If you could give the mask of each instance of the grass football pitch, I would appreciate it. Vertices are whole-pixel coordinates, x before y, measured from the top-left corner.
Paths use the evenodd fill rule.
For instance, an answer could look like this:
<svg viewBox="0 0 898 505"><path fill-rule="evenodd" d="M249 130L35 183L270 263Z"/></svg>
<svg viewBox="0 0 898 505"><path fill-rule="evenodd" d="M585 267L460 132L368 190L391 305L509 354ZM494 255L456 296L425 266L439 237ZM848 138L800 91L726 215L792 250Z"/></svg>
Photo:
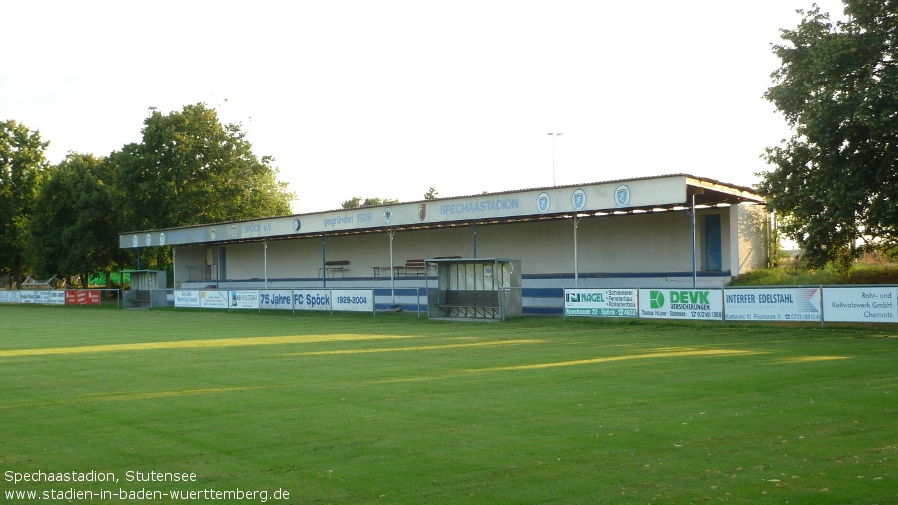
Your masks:
<svg viewBox="0 0 898 505"><path fill-rule="evenodd" d="M0 306L0 503L209 503L617 503L898 503L898 328L665 323L527 318L492 324L434 322L402 314L346 315L159 310L145 311L16 306Z"/></svg>

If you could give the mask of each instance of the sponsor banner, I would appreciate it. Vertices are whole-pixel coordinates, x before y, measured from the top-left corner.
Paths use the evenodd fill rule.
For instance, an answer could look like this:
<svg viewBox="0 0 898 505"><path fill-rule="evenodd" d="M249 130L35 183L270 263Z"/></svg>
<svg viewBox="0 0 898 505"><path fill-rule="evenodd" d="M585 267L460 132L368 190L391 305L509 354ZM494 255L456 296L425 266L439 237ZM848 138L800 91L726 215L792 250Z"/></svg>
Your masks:
<svg viewBox="0 0 898 505"><path fill-rule="evenodd" d="M639 289L639 314L640 318L658 319L723 320L723 312L722 289L709 289L705 290L697 289L684 290L664 289Z"/></svg>
<svg viewBox="0 0 898 505"><path fill-rule="evenodd" d="M217 290L215 291L205 290L200 292L200 306L203 308L214 308L227 309L229 305L228 291L223 291Z"/></svg>
<svg viewBox="0 0 898 505"><path fill-rule="evenodd" d="M249 291L245 290L243 291L230 291L230 307L236 309L260 309L259 292L257 291Z"/></svg>
<svg viewBox="0 0 898 505"><path fill-rule="evenodd" d="M331 310L332 299L330 290L293 290L293 305L296 310L318 310L327 311Z"/></svg>
<svg viewBox="0 0 898 505"><path fill-rule="evenodd" d="M50 292L50 296L49 303L55 305L61 305L65 304L65 296L66 290L54 290Z"/></svg>
<svg viewBox="0 0 898 505"><path fill-rule="evenodd" d="M820 321L821 307L821 290L818 286L811 288L769 288L747 289L728 289L724 291L726 321Z"/></svg>
<svg viewBox="0 0 898 505"><path fill-rule="evenodd" d="M175 290L175 307L200 307L200 291L182 290Z"/></svg>
<svg viewBox="0 0 898 505"><path fill-rule="evenodd" d="M24 291L19 291L20 295L20 303L27 304L31 304L35 303L35 292L28 290L22 290Z"/></svg>
<svg viewBox="0 0 898 505"><path fill-rule="evenodd" d="M0 290L0 303L9 303L9 295L10 291L4 290Z"/></svg>
<svg viewBox="0 0 898 505"><path fill-rule="evenodd" d="M96 290L65 290L65 304L70 305L100 305L100 291Z"/></svg>
<svg viewBox="0 0 898 505"><path fill-rule="evenodd" d="M333 304L333 310L338 311L373 312L374 308L374 296L372 290L332 290Z"/></svg>
<svg viewBox="0 0 898 505"><path fill-rule="evenodd" d="M261 309L290 310L294 308L292 296L293 290L261 290L259 293L259 303Z"/></svg>
<svg viewBox="0 0 898 505"><path fill-rule="evenodd" d="M34 303L39 304L50 304L50 291L34 291Z"/></svg>
<svg viewBox="0 0 898 505"><path fill-rule="evenodd" d="M9 291L8 298L8 302L11 303L21 303L21 292L19 291Z"/></svg>
<svg viewBox="0 0 898 505"><path fill-rule="evenodd" d="M86 300L85 305L95 305L99 306L101 303L101 292L98 290L87 290L83 292L85 292L86 296Z"/></svg>
<svg viewBox="0 0 898 505"><path fill-rule="evenodd" d="M603 317L637 317L637 289L564 289L564 316Z"/></svg>
<svg viewBox="0 0 898 505"><path fill-rule="evenodd" d="M825 322L898 322L898 287L867 287L833 288L825 287L823 291L823 313Z"/></svg>

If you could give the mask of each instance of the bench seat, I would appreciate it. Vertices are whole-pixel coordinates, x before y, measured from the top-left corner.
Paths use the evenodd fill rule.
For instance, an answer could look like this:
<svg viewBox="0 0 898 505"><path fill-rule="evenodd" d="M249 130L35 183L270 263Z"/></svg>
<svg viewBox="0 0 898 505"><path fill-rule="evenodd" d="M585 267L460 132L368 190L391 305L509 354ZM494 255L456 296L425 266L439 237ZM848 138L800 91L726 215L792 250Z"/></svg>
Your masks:
<svg viewBox="0 0 898 505"><path fill-rule="evenodd" d="M446 292L444 303L437 304L441 317L476 318L497 319L501 317L499 292L490 290L451 290Z"/></svg>
<svg viewBox="0 0 898 505"><path fill-rule="evenodd" d="M319 268L319 275L323 274L325 270L333 277L335 276L336 272L340 272L341 276L345 276L345 271L350 263L350 260L329 260L324 262L324 268Z"/></svg>

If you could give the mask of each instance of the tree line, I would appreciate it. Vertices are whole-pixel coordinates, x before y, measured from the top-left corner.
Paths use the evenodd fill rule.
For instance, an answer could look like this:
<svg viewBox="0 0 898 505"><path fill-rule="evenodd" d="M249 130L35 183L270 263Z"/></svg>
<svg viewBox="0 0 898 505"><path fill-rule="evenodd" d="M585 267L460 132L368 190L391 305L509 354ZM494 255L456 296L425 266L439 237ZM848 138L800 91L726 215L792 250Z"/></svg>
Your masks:
<svg viewBox="0 0 898 505"><path fill-rule="evenodd" d="M782 43L773 45L773 51L782 64L771 76L774 84L764 95L784 117L794 134L766 151L764 157L773 169L762 173L759 191L778 215L782 233L799 244L808 265L819 268L831 262L845 271L860 250L865 248L893 257L898 249L898 0L843 0L846 20L834 22L816 6L807 11L797 11L804 17L795 29L781 30Z"/></svg>
<svg viewBox="0 0 898 505"><path fill-rule="evenodd" d="M383 198L375 197L361 198L363 197L354 197L341 203L341 210L346 210L377 206L392 205L400 203L398 199ZM434 187L430 187L428 191L424 193L423 198L426 201L431 201L437 199L438 193Z"/></svg>
<svg viewBox="0 0 898 505"><path fill-rule="evenodd" d="M279 181L272 156L256 157L239 124L221 124L216 111L201 103L165 115L155 110L144 122L141 142L127 145L105 157L71 151L61 163L53 165L44 158L49 142L43 140L39 132L11 119L0 123L0 278L8 278L10 285L20 285L28 272L39 278L81 278L86 285L89 273L116 271L136 265L135 251L119 249L118 235L121 231L159 229L290 214L294 194L287 190L287 183ZM169 248L142 251L141 266L165 270L171 263Z"/></svg>
<svg viewBox="0 0 898 505"><path fill-rule="evenodd" d="M143 139L105 157L72 152L59 165L50 165L43 156L48 144L38 133L12 120L0 122L0 276L8 274L12 282L21 282L26 271L39 275L65 277L107 271L136 264L132 251L119 249L117 241L120 230L157 229L288 214L293 196L278 178L271 156L256 157L239 125L220 125L216 111L198 103L166 115L155 112L144 122ZM781 235L797 241L809 266L849 265L859 248L870 248L894 256L898 248L898 0L843 0L847 20L834 22L816 6L805 12L797 28L780 30L782 42L772 47L781 64L771 75L774 84L764 94L794 131L791 137L766 150L763 157L772 168L759 174L757 189L779 217ZM142 265L158 268L171 264L168 249L143 250ZM345 209L396 202L388 199L356 197L342 203ZM436 191L431 187L424 199L436 198Z"/></svg>

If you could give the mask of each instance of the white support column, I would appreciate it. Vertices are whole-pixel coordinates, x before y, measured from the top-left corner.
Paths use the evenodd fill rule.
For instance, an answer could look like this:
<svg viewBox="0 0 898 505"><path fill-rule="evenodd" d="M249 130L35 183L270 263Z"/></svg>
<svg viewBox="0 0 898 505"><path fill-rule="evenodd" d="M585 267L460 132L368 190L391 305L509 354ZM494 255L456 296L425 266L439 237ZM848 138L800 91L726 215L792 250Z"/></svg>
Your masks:
<svg viewBox="0 0 898 505"><path fill-rule="evenodd" d="M395 304L395 294L394 275L395 273L394 264L393 243L395 230L391 227L388 232L389 236L390 256L390 275L391 297L391 303Z"/></svg>
<svg viewBox="0 0 898 505"><path fill-rule="evenodd" d="M264 254L264 280L266 290L269 286L268 279L268 258L267 254L268 244L268 240L267 238L263 240Z"/></svg>
<svg viewBox="0 0 898 505"><path fill-rule="evenodd" d="M579 288L579 269L578 246L578 227L581 216L576 215L571 218L573 225L574 251L574 270L575 288Z"/></svg>
<svg viewBox="0 0 898 505"><path fill-rule="evenodd" d="M691 232L692 254L692 280L693 288L696 288L697 284L697 262L696 253L697 255L696 246L696 224L695 201L695 196L694 193L691 197Z"/></svg>
<svg viewBox="0 0 898 505"><path fill-rule="evenodd" d="M323 235L321 236L322 262L321 267L323 286L321 287L326 288L327 284L326 278L327 279L326 247L326 243L325 236Z"/></svg>

